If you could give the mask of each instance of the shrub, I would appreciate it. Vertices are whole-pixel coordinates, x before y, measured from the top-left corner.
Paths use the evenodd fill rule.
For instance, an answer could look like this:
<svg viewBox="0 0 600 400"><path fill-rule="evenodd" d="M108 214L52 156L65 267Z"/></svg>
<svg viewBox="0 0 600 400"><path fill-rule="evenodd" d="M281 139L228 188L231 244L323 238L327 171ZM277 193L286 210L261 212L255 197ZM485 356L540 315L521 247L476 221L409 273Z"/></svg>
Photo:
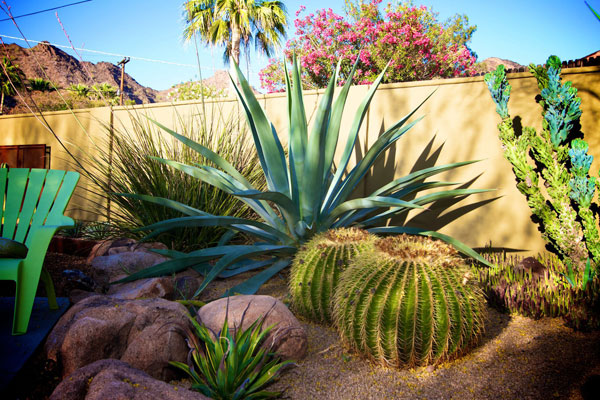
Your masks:
<svg viewBox="0 0 600 400"><path fill-rule="evenodd" d="M572 283L568 282L566 278L569 274L568 269L556 256L539 256L535 259L541 264L540 270L534 272L531 268L516 267L520 260L516 258L503 255L496 254L485 257L494 265L489 268L478 268L474 271L483 287L489 303L495 307L532 318L553 317L563 317L568 325L578 330L595 329L600 328L600 279L596 276L583 283L583 276L577 275Z"/></svg>
<svg viewBox="0 0 600 400"><path fill-rule="evenodd" d="M73 84L69 86L68 90L69 90L79 97L85 98L87 99L90 93L90 89L87 85L79 83L80 84Z"/></svg>
<svg viewBox="0 0 600 400"><path fill-rule="evenodd" d="M341 16L334 13L331 8L318 10L313 14L295 19L296 36L287 42L285 53L289 61L294 54L299 58L304 69L302 80L304 88L326 88L330 76L334 74L334 64L340 60L340 79L343 83L348 78L354 62L358 61L358 67L352 78L355 84L369 84L374 82L380 72L389 64L383 79L384 83L431 79L435 77L469 76L474 73L476 56L467 46L476 27L469 25L466 15L456 15L447 21L438 21L436 13L424 6L416 7L409 1L402 1L393 6L389 4L382 13L378 8L382 0L347 1L347 15ZM283 63L271 59L271 64L260 72L261 86L271 92L285 90L285 79ZM304 10L302 6L297 16Z"/></svg>
<svg viewBox="0 0 600 400"><path fill-rule="evenodd" d="M91 97L97 100L109 101L115 99L117 96L117 88L107 83L103 83L101 84L96 84L92 85L91 90Z"/></svg>
<svg viewBox="0 0 600 400"><path fill-rule="evenodd" d="M176 101L197 100L204 98L209 99L213 99L226 97L226 93L224 89L218 89L212 86L199 82L191 82L182 83L178 85L174 85L168 95L169 99Z"/></svg>
<svg viewBox="0 0 600 400"><path fill-rule="evenodd" d="M184 215L186 210L167 207L178 201L203 212L235 217L248 217L251 210L232 196L181 171L169 167L157 159L167 158L181 163L202 164L208 161L204 156L193 151L179 142L164 136L158 127L143 116L131 112L129 128L114 129L112 157L108 151L109 142L99 146L100 156L86 163L92 168L87 175L94 174L93 169L99 169L98 175L105 176L98 185L106 190L111 203L111 222L125 230L132 236L141 238L144 234L134 229ZM249 181L261 188L263 180L257 171L258 162L256 153L249 144L246 131L238 132L235 120L206 116L200 111L188 120L178 119L179 128L191 140L216 149L217 153L233 163ZM184 227L161 234L157 239L173 249L181 251L190 251L216 243L226 229L220 227L209 226L205 227ZM153 195L156 199L170 198L170 204L139 200ZM138 198L130 197L137 192ZM110 188L106 187L110 180Z"/></svg>
<svg viewBox="0 0 600 400"><path fill-rule="evenodd" d="M469 269L450 246L440 241L418 236L399 235L376 241L374 250L361 253L341 275L334 298L334 319L344 342L384 366L421 365L436 363L458 356L477 341L483 331L484 297L476 282L470 279Z"/></svg>

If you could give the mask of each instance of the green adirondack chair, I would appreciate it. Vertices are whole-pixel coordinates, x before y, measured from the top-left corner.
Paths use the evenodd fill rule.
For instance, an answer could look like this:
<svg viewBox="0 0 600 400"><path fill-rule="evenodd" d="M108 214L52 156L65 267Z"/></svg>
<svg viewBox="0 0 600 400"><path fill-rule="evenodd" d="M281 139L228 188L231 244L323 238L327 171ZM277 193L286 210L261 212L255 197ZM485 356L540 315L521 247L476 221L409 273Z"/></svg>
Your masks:
<svg viewBox="0 0 600 400"><path fill-rule="evenodd" d="M54 310L58 308L53 284L50 275L42 265L51 239L58 229L74 225L73 219L63 215L65 209L72 195L79 178L79 173L56 170L17 168L0 168L0 220L1 224L0 239L8 250L0 257L0 280L15 280L16 290L12 335L26 334L39 281L44 283L50 308ZM16 250L11 254L10 249Z"/></svg>

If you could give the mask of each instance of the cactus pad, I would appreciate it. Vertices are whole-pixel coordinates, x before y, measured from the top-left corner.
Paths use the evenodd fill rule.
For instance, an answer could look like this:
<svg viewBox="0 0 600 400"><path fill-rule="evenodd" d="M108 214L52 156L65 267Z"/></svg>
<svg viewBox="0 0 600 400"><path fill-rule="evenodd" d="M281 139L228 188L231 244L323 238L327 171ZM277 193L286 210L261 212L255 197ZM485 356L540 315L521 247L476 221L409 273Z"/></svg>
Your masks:
<svg viewBox="0 0 600 400"><path fill-rule="evenodd" d="M290 277L289 286L294 311L310 319L321 322L331 322L331 303L334 291L341 271L347 267L351 258L361 251L372 247L376 237L363 230L356 228L340 228L342 229L331 230L318 235L304 245L297 254L292 265Z"/></svg>
<svg viewBox="0 0 600 400"><path fill-rule="evenodd" d="M378 240L373 251L367 251L356 257L348 268L342 273L334 298L334 319L344 341L351 347L363 353L376 362L387 366L420 365L435 363L458 356L477 341L483 331L483 316L485 301L482 292L471 279L469 269L457 255L455 250L443 242L419 236L401 235Z"/></svg>

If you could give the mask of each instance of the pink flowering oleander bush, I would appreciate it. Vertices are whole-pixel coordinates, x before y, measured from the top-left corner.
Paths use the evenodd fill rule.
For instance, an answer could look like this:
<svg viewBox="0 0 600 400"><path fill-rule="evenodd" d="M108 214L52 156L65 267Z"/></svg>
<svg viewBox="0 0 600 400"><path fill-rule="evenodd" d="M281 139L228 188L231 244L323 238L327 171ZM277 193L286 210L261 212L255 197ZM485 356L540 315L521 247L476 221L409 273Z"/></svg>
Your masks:
<svg viewBox="0 0 600 400"><path fill-rule="evenodd" d="M299 16L306 10L302 5L296 14L295 22L296 34L286 45L285 54L289 61L295 52L303 67L302 80L305 90L325 87L336 63L342 59L339 84L343 84L357 58L360 57L359 65L353 79L355 84L371 84L389 61L390 65L384 78L386 83L431 79L437 77L448 77L469 76L475 73L476 56L467 46L476 27L469 26L467 17L458 15L445 22L437 22L437 14L424 6L416 7L410 2L403 2L393 7L389 4L382 13L378 7L383 0L366 0L354 5L347 1L347 13L345 17L335 14L330 8L320 10L303 17ZM285 85L283 61L272 60L260 73L261 87L271 92L284 91Z"/></svg>

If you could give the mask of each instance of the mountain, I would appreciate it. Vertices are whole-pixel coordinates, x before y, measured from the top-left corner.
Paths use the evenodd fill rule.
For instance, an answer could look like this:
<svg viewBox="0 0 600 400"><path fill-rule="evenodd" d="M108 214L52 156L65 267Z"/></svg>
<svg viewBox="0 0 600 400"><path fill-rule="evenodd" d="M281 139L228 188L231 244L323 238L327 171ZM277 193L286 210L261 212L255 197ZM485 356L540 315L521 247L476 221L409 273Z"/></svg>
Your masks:
<svg viewBox="0 0 600 400"><path fill-rule="evenodd" d="M495 57L490 57L480 62L481 72L484 73L491 72L495 70L498 65L504 65L507 70L514 69L524 68L526 67L513 61L499 58Z"/></svg>
<svg viewBox="0 0 600 400"><path fill-rule="evenodd" d="M4 46L4 50L25 75L26 79L37 78L43 78L52 82L60 88L66 89L70 84L84 84L90 86L94 84L106 83L118 88L120 84L121 68L111 63L105 62L92 63L88 62L82 62L58 48L51 45L47 42L42 42L31 48L24 48L16 44L9 44ZM124 88L125 98L140 103L150 103L158 101L158 91L141 85L126 72L124 78Z"/></svg>

